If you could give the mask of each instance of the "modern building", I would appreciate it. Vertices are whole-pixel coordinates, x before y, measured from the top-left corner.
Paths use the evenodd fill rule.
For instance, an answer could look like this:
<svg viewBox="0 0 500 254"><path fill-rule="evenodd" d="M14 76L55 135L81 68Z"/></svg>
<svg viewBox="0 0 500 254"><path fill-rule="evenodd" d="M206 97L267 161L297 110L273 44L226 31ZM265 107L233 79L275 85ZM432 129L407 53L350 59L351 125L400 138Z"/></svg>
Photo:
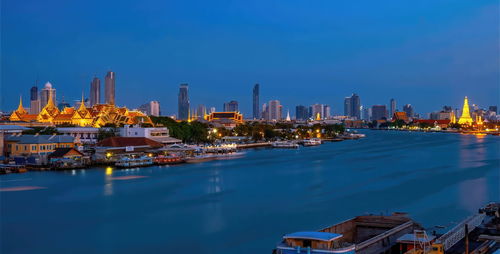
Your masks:
<svg viewBox="0 0 500 254"><path fill-rule="evenodd" d="M307 120L309 117L308 109L307 107L302 105L298 105L297 107L296 105L296 112L295 117L296 115L296 120Z"/></svg>
<svg viewBox="0 0 500 254"><path fill-rule="evenodd" d="M51 97L55 105L56 103L57 105L56 94L56 89L53 88L51 83L49 82L47 82L42 90L41 89L40 96L40 102L41 106L40 107L42 108L46 106L49 100Z"/></svg>
<svg viewBox="0 0 500 254"><path fill-rule="evenodd" d="M389 116L391 116L391 118L396 111L396 101L393 97L390 101L390 105Z"/></svg>
<svg viewBox="0 0 500 254"><path fill-rule="evenodd" d="M324 105L322 104L313 104L315 105L311 105L312 113L312 118L316 120L321 120L325 118L324 115Z"/></svg>
<svg viewBox="0 0 500 254"><path fill-rule="evenodd" d="M38 92L38 88L37 86L33 86L30 90L30 114L37 114L40 112L41 108L40 96L39 96Z"/></svg>
<svg viewBox="0 0 500 254"><path fill-rule="evenodd" d="M253 90L253 98L252 96L253 102L253 118L255 119L259 119L261 118L260 113L260 108L259 110L260 103L259 105L260 97L260 86L259 84L255 84Z"/></svg>
<svg viewBox="0 0 500 254"><path fill-rule="evenodd" d="M387 118L387 112L386 105L373 105L372 108L372 120L386 120Z"/></svg>
<svg viewBox="0 0 500 254"><path fill-rule="evenodd" d="M150 116L160 116L160 103L157 101L151 101L147 103L140 106L139 109L142 112Z"/></svg>
<svg viewBox="0 0 500 254"><path fill-rule="evenodd" d="M90 85L90 106L94 106L96 104L100 104L100 79L96 77L94 77L91 82Z"/></svg>
<svg viewBox="0 0 500 254"><path fill-rule="evenodd" d="M362 119L366 121L370 121L372 114L372 108L368 107L363 107L362 115Z"/></svg>
<svg viewBox="0 0 500 254"><path fill-rule="evenodd" d="M168 144L181 143L181 140L170 137L168 128L164 127L151 127L145 128L135 125L136 126L129 125L125 125L124 127L119 129L119 136L124 137L142 137L150 139L163 144Z"/></svg>
<svg viewBox="0 0 500 254"><path fill-rule="evenodd" d="M498 113L497 108L497 106L489 106L489 111L494 112L496 115Z"/></svg>
<svg viewBox="0 0 500 254"><path fill-rule="evenodd" d="M226 103L224 103L223 107L223 111L226 112L239 112L238 107L238 102L234 100L231 101Z"/></svg>
<svg viewBox="0 0 500 254"><path fill-rule="evenodd" d="M331 116L331 107L328 105L324 105L323 110L323 119L329 119Z"/></svg>
<svg viewBox="0 0 500 254"><path fill-rule="evenodd" d="M403 106L403 110L406 114L408 118L413 118L414 116L414 110L411 104L407 104Z"/></svg>
<svg viewBox="0 0 500 254"><path fill-rule="evenodd" d="M353 93L350 97L346 97L344 101L344 115L347 116L357 119L361 118L361 111L360 97L355 93Z"/></svg>
<svg viewBox="0 0 500 254"><path fill-rule="evenodd" d="M111 105L115 105L115 73L111 71L108 71L105 77L105 103Z"/></svg>
<svg viewBox="0 0 500 254"><path fill-rule="evenodd" d="M179 89L178 100L178 119L181 120L187 120L189 117L190 111L189 113L190 104L188 94L188 84L181 84Z"/></svg>
<svg viewBox="0 0 500 254"><path fill-rule="evenodd" d="M270 100L268 104L268 110L267 108L268 114L268 121L278 121L282 119L282 107L279 100Z"/></svg>
<svg viewBox="0 0 500 254"><path fill-rule="evenodd" d="M198 116L198 120L204 119L205 115L207 115L207 113L206 106L202 104L199 104L196 111L196 115Z"/></svg>
<svg viewBox="0 0 500 254"><path fill-rule="evenodd" d="M75 142L78 143L82 144L91 145L97 143L98 139L99 132L99 128L89 127L58 127L57 130L60 134L70 136L75 138ZM112 128L105 128L103 129L107 131L112 130Z"/></svg>

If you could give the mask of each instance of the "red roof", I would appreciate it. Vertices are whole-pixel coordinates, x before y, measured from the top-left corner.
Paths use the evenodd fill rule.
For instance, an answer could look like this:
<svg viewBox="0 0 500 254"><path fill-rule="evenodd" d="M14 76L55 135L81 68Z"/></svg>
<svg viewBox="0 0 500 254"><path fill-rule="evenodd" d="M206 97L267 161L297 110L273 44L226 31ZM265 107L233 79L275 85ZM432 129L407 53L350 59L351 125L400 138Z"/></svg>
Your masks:
<svg viewBox="0 0 500 254"><path fill-rule="evenodd" d="M450 122L451 121L447 119L443 120L439 120L425 119L418 119L414 121L417 123L422 123L435 124L433 123L442 124L449 124Z"/></svg>
<svg viewBox="0 0 500 254"><path fill-rule="evenodd" d="M164 146L160 143L150 139L142 137L111 137L105 139L101 141L96 144L97 146L108 147L116 147L137 146L149 146L152 148L159 148Z"/></svg>

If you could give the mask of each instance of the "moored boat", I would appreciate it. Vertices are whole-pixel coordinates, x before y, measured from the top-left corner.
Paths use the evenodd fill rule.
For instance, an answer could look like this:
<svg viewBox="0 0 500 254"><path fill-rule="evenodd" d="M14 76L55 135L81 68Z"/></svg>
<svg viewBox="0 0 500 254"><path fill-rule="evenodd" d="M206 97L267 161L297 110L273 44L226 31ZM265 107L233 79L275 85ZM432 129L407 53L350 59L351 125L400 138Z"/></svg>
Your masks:
<svg viewBox="0 0 500 254"><path fill-rule="evenodd" d="M290 141L276 141L272 143L272 147L277 148L299 148L299 145L297 143Z"/></svg>
<svg viewBox="0 0 500 254"><path fill-rule="evenodd" d="M229 153L222 153L216 154L216 159L219 160L227 160L241 158L246 154L243 152L231 152Z"/></svg>
<svg viewBox="0 0 500 254"><path fill-rule="evenodd" d="M303 145L306 146L317 146L322 144L322 141L320 139L314 138L310 138L312 139L307 139L303 140Z"/></svg>
<svg viewBox="0 0 500 254"><path fill-rule="evenodd" d="M184 162L183 158L182 158L178 156L158 156L153 159L155 165L166 165L179 164Z"/></svg>
<svg viewBox="0 0 500 254"><path fill-rule="evenodd" d="M186 163L197 163L210 161L218 159L217 158L217 156L210 154L203 154L201 155L197 155L190 157L185 158Z"/></svg>
<svg viewBox="0 0 500 254"><path fill-rule="evenodd" d="M153 159L150 157L146 156L142 156L140 157L135 158L127 157L123 157L117 160L115 164L116 167L122 168L141 167L153 165Z"/></svg>

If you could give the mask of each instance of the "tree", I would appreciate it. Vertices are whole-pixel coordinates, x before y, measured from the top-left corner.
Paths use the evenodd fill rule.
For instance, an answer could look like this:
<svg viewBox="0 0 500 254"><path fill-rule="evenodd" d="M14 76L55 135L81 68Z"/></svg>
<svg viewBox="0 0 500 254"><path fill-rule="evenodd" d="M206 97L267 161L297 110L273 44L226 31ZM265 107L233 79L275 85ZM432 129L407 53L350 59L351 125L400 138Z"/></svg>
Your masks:
<svg viewBox="0 0 500 254"><path fill-rule="evenodd" d="M60 134L57 130L57 128L51 126L47 126L45 127L31 127L31 129L23 131L23 134L32 135L38 134L41 135L47 135Z"/></svg>
<svg viewBox="0 0 500 254"><path fill-rule="evenodd" d="M113 127L106 127L104 128L99 128L97 136L97 140L99 141L103 140L107 138L114 137L116 136L117 129Z"/></svg>

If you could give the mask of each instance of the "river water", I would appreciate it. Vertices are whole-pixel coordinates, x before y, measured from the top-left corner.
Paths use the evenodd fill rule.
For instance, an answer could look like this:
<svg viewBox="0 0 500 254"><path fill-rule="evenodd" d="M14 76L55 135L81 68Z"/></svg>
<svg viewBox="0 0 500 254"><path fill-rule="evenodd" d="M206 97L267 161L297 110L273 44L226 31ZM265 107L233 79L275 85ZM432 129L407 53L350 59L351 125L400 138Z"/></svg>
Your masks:
<svg viewBox="0 0 500 254"><path fill-rule="evenodd" d="M100 168L59 172L33 172L0 176L0 199L1 253L270 253L283 234L303 230L315 230L354 216L370 213L408 212L414 219L430 229L438 225L448 227L474 212L482 205L490 201L498 201L500 197L499 136L478 137L471 135L385 131L363 131L368 135L365 139L331 143L316 147L302 147L298 150L268 149L247 150L244 158L195 164L122 170ZM10 188L31 186L23 191L4 191Z"/></svg>

